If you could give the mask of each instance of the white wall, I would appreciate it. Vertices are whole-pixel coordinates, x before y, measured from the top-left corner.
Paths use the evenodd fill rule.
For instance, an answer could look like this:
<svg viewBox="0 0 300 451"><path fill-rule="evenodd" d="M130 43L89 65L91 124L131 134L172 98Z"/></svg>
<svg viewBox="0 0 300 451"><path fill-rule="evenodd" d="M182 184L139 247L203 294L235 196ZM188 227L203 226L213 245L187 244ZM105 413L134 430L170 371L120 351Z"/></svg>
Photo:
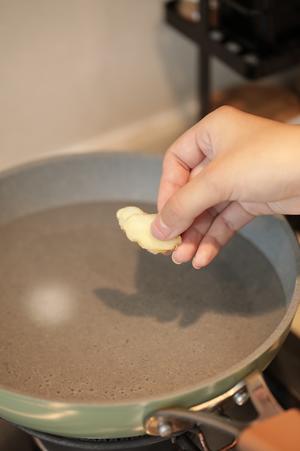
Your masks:
<svg viewBox="0 0 300 451"><path fill-rule="evenodd" d="M196 47L164 24L162 10L164 3L160 0L0 0L0 165L5 166L15 162L75 145L98 136L107 131L126 126L163 111L175 109L185 114L184 106L186 101L196 97ZM225 82L231 73L218 65L215 72L217 76L217 86Z"/></svg>

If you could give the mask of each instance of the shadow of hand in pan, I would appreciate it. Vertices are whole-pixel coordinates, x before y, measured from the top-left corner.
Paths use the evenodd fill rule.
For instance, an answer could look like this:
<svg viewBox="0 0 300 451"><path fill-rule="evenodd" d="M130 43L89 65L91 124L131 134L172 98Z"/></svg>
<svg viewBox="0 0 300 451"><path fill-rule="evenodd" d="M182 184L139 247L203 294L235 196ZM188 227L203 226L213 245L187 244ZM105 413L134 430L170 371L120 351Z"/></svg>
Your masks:
<svg viewBox="0 0 300 451"><path fill-rule="evenodd" d="M198 271L194 270L190 264L175 266L168 257L151 255L144 251L138 249L138 261L135 279L135 294L127 294L117 289L96 288L94 292L98 299L110 308L120 310L124 315L137 316L147 316L155 318L161 322L165 322L177 320L180 327L187 327L198 321L199 317L206 311L212 311L217 314L247 317L259 316L267 312L277 311L284 308L284 294L279 280L270 263L246 240L238 236L223 251L218 258L208 268Z"/></svg>

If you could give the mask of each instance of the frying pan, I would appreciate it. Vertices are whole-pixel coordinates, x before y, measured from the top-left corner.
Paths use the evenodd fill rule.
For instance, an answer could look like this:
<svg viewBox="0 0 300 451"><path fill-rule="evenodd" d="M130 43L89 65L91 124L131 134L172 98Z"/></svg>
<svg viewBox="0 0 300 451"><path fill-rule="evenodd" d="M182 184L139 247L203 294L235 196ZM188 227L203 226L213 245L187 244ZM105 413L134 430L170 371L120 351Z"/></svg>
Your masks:
<svg viewBox="0 0 300 451"><path fill-rule="evenodd" d="M283 217L259 217L242 230L207 269L196 271L189 265L175 266L167 257L150 255L129 242L116 224L115 212L122 205L140 205L154 212L161 165L161 158L127 153L118 154L94 153L50 158L1 173L0 179L0 322L0 416L21 426L62 436L89 438L129 437L145 434L144 419L159 409L174 407L188 408L216 397L230 389L253 371L261 371L269 364L286 336L297 307L299 297L298 282L299 257L296 239Z"/></svg>

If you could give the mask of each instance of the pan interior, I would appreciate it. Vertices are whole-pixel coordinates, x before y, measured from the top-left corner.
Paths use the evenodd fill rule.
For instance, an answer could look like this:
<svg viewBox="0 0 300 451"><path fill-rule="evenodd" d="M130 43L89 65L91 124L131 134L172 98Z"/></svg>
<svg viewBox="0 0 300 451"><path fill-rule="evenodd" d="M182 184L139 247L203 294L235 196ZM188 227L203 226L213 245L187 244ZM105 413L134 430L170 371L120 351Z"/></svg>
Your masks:
<svg viewBox="0 0 300 451"><path fill-rule="evenodd" d="M128 241L115 222L115 211L125 204L114 202L96 202L79 204L36 212L0 226L0 301L1 317L0 340L0 387L42 398L61 401L104 402L115 400L135 400L149 396L157 396L197 384L208 377L217 375L246 357L260 345L278 325L286 310L285 298L281 284L271 264L251 243L241 236L236 236L209 268L196 272L190 264L177 266L164 256L152 256ZM154 206L140 205L145 209L155 211Z"/></svg>

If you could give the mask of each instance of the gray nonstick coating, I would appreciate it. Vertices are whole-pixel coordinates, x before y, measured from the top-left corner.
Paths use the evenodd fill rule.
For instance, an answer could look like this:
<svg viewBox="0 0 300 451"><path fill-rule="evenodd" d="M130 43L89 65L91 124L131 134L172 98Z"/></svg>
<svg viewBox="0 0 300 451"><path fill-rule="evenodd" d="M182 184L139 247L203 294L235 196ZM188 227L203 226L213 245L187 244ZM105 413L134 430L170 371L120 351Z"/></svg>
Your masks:
<svg viewBox="0 0 300 451"><path fill-rule="evenodd" d="M296 270L289 243L284 241L281 223L258 222L245 231L246 238L238 235L209 268L197 272L189 265L175 266L168 257L151 255L129 242L119 228L115 218L116 209L124 205L139 205L154 212L155 191L159 177L159 160L132 156L90 156L71 157L33 166L25 171L15 171L0 179L0 305L1 317L0 340L0 386L5 389L49 400L90 402L131 401L187 389L209 378L216 377L252 354L276 329L287 311L295 282ZM257 236L256 227L260 236L254 246L252 235ZM280 259L271 246L280 247ZM286 271L287 263L292 270Z"/></svg>

